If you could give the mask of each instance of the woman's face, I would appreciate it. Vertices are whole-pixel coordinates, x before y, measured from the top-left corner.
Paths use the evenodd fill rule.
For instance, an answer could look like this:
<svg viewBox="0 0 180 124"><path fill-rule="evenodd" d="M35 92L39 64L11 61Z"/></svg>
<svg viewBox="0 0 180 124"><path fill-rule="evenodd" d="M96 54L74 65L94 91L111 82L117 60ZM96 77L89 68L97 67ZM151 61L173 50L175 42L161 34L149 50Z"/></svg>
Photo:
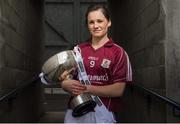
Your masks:
<svg viewBox="0 0 180 124"><path fill-rule="evenodd" d="M90 32L92 36L92 37L97 38L101 38L107 35L108 29L111 25L111 21L108 21L108 20L103 14L101 11L102 10L95 10L97 11L93 11L88 14L87 19L88 27Z"/></svg>

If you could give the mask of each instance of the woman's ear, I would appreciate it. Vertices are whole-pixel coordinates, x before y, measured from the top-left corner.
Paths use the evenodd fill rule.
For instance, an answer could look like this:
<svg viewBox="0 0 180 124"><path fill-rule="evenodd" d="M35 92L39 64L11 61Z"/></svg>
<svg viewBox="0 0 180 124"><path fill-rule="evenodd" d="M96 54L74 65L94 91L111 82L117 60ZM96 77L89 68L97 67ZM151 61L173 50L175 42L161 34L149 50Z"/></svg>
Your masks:
<svg viewBox="0 0 180 124"><path fill-rule="evenodd" d="M111 20L109 20L108 25L109 28L111 25Z"/></svg>

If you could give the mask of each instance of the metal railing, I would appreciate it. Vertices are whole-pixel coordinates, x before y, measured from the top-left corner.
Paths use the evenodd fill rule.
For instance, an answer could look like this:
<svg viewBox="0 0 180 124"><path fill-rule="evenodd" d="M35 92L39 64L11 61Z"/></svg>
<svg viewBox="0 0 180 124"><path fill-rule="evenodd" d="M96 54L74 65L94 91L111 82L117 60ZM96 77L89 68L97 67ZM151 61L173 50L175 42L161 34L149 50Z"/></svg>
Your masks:
<svg viewBox="0 0 180 124"><path fill-rule="evenodd" d="M34 76L34 77L27 81L22 81L27 83L20 83L19 87L18 85L17 88L13 89L12 89L0 97L0 103L13 97L17 95L16 94L26 87L33 83L34 82L38 80L39 80L39 76Z"/></svg>
<svg viewBox="0 0 180 124"><path fill-rule="evenodd" d="M180 117L180 103L177 102L165 96L163 96L154 91L139 85L135 83L133 83L132 86L137 88L142 91L150 95L154 96L159 99L172 106L173 108L173 116L178 117ZM26 82L28 83L24 83L20 85L16 88L10 91L1 97L0 98L0 103L16 95L19 91L28 86L34 82L38 80L39 80L39 76L34 76L33 78L27 81ZM178 113L176 113L176 110L178 110Z"/></svg>
<svg viewBox="0 0 180 124"><path fill-rule="evenodd" d="M173 116L178 117L180 117L180 103L177 102L165 96L163 96L152 90L139 85L135 83L133 83L133 86L146 93L149 95L151 95L157 98L170 105L173 107Z"/></svg>

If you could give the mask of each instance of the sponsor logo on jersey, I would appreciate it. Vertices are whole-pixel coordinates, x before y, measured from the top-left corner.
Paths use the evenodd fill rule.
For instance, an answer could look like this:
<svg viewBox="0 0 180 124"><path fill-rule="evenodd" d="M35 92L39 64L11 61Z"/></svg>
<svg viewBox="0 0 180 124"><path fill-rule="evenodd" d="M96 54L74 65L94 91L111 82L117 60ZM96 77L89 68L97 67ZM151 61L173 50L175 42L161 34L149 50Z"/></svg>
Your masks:
<svg viewBox="0 0 180 124"><path fill-rule="evenodd" d="M103 81L102 82L108 81L108 75L106 74L104 75L88 75L89 80L92 81L101 81L99 82Z"/></svg>

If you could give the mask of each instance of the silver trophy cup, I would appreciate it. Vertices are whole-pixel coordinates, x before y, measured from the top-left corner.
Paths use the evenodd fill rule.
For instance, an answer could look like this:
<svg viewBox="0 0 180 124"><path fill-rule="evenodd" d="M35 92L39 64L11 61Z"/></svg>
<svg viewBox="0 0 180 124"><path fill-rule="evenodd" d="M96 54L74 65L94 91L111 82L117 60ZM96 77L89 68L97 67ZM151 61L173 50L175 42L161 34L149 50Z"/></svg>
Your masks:
<svg viewBox="0 0 180 124"><path fill-rule="evenodd" d="M47 81L49 85L60 85L62 81L68 79L68 78L72 78L77 75L77 62L75 61L75 57L72 50L66 50L68 51L63 51L49 58L44 64L42 68L42 72L44 73L44 77L46 81ZM70 104L73 111L72 115L75 117L81 116L89 112L89 111L93 111L96 105L96 103L93 99L89 93L83 93L79 95L72 98L74 99L71 100L71 104Z"/></svg>

